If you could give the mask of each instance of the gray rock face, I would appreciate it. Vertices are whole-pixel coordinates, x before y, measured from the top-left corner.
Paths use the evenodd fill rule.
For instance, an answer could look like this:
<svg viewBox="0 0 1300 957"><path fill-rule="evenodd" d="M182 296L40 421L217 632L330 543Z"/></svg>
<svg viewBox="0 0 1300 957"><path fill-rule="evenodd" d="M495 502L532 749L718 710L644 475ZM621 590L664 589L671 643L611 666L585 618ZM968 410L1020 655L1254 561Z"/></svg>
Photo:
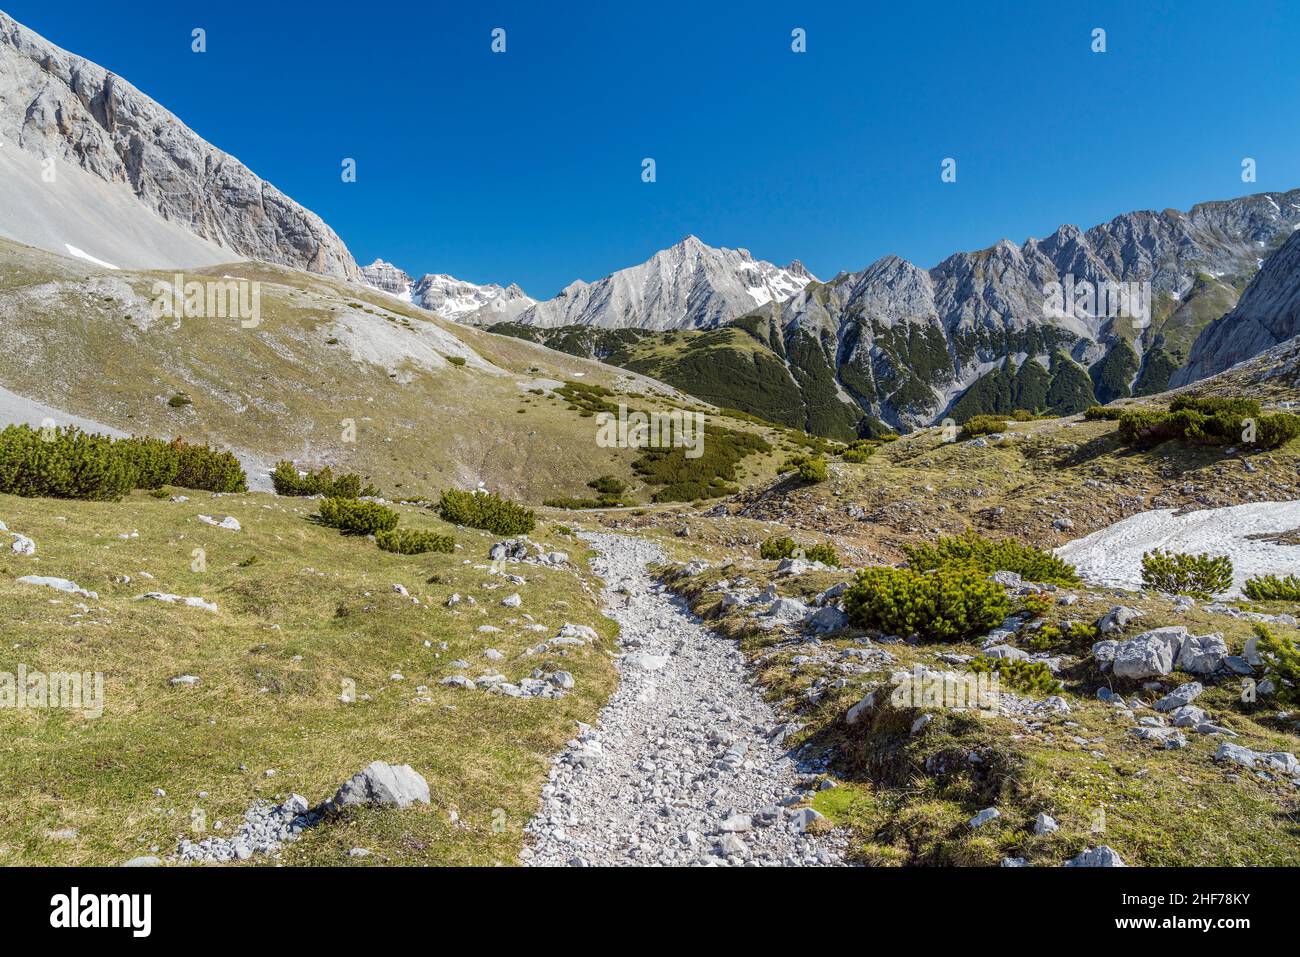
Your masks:
<svg viewBox="0 0 1300 957"><path fill-rule="evenodd" d="M343 784L333 798L332 804L338 808L357 805L394 806L404 809L414 803L430 804L430 793L426 780L408 765L393 765L380 761L375 761Z"/></svg>
<svg viewBox="0 0 1300 957"><path fill-rule="evenodd" d="M1203 329L1192 347L1187 364L1171 377L1171 386L1185 385L1216 374L1300 334L1300 234L1294 234L1266 260L1231 312Z"/></svg>
<svg viewBox="0 0 1300 957"><path fill-rule="evenodd" d="M407 273L392 264L377 258L373 263L360 269L361 281L367 285L401 298L410 298L412 279Z"/></svg>
<svg viewBox="0 0 1300 957"><path fill-rule="evenodd" d="M64 51L0 12L0 139L10 148L69 164L104 182L123 186L157 216L241 257L284 265L345 279L358 280L361 272L343 242L321 219L254 174L238 160L204 141L171 113L122 79L93 63Z"/></svg>
<svg viewBox="0 0 1300 957"><path fill-rule="evenodd" d="M761 334L782 338L787 356L821 355L826 371L864 397L863 409L889 424L909 428L936 422L956 396L1010 359L1007 372L1015 372L1025 361L1036 361L1043 376L1052 374L1058 352L1087 368L1109 356L1118 345L1103 309L1090 314L1044 315L1045 285L1073 276L1076 282L1150 283L1152 300L1166 292L1188 307L1177 311L1175 324L1196 325L1194 301L1203 302L1211 312L1231 309L1237 298L1230 281L1254 269L1258 255L1285 240L1300 221L1300 190L1199 204L1189 211L1133 212L1085 231L1066 225L1047 238L1017 245L1005 240L986 250L955 254L927 271L896 257L887 257L859 272L842 274L819 288L816 296L798 296L756 311L767 323ZM1147 332L1136 341L1139 357L1155 347L1154 336ZM1208 282L1197 279L1200 272L1218 278Z"/></svg>

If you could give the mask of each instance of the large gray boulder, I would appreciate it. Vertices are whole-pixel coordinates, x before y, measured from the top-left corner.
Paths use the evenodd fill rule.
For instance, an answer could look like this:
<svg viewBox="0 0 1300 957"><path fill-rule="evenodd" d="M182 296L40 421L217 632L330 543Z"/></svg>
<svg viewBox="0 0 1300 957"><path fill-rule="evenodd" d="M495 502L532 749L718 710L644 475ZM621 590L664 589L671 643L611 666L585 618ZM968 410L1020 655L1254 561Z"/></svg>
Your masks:
<svg viewBox="0 0 1300 957"><path fill-rule="evenodd" d="M1125 606L1113 606L1098 622L1098 631L1103 634L1111 634L1119 632L1131 621L1140 616L1140 612Z"/></svg>
<svg viewBox="0 0 1300 957"><path fill-rule="evenodd" d="M1117 852L1108 846L1102 845L1098 847L1085 849L1063 866L1070 867L1127 867Z"/></svg>
<svg viewBox="0 0 1300 957"><path fill-rule="evenodd" d="M1221 634L1216 633L1200 636L1190 636L1184 640L1178 656L1178 666L1189 673L1201 675L1209 675L1223 667L1228 656L1228 648Z"/></svg>
<svg viewBox="0 0 1300 957"><path fill-rule="evenodd" d="M1204 689L1201 683L1193 681L1182 685L1157 701L1153 706L1155 710L1163 712L1172 712L1188 705L1203 693Z"/></svg>
<svg viewBox="0 0 1300 957"><path fill-rule="evenodd" d="M849 620L846 613L833 605L827 605L818 609L809 615L806 620L807 627L817 633L824 633L836 631L848 626Z"/></svg>
<svg viewBox="0 0 1300 957"><path fill-rule="evenodd" d="M1165 676L1172 671L1183 642L1187 635L1187 628L1180 626L1170 626L1152 630L1116 645L1112 669L1115 676L1136 679Z"/></svg>
<svg viewBox="0 0 1300 957"><path fill-rule="evenodd" d="M424 778L408 765L393 765L380 761L375 761L342 785L338 790L331 803L336 808L360 805L407 807L415 803L430 804L430 794L428 785Z"/></svg>

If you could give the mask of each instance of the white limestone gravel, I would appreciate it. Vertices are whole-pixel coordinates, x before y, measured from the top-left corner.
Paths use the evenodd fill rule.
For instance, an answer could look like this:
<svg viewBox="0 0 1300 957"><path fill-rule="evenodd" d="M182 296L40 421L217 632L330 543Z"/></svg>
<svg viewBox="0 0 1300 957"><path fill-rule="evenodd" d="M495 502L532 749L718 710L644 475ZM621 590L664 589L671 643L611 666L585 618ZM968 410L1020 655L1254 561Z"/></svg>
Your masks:
<svg viewBox="0 0 1300 957"><path fill-rule="evenodd" d="M815 835L804 830L816 812L795 813L794 806L810 797L817 778L803 774L781 744L783 723L748 680L745 658L732 643L709 630L680 600L650 578L645 565L663 558L654 543L616 534L586 533L585 537L600 554L593 567L605 582L606 613L621 626L620 684L593 728L579 724L577 736L556 760L543 790L540 813L528 824L529 843L520 858L531 866L684 865L842 865L846 836L835 831Z"/></svg>

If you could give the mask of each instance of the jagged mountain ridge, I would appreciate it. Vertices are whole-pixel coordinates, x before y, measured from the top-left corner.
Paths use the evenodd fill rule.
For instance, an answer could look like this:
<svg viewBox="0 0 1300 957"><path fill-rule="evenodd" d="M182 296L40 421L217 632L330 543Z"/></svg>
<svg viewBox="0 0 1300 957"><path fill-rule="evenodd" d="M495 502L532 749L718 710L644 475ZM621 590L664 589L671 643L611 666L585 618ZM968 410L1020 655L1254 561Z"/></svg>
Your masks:
<svg viewBox="0 0 1300 957"><path fill-rule="evenodd" d="M784 268L755 258L746 250L711 247L692 235L638 265L614 272L593 284L578 280L563 289L555 298L539 302L518 314L515 321L527 326L554 327L574 325L658 330L712 328L734 319L759 306L793 296L815 278L796 260Z"/></svg>
<svg viewBox="0 0 1300 957"><path fill-rule="evenodd" d="M87 60L61 49L0 11L0 141L27 156L27 164L54 162L55 182L0 202L0 234L66 255L72 250L84 250L92 258L126 266L166 266L249 258L356 281L361 272L344 243L324 221L257 176L235 158L206 142L166 109L120 77ZM83 209L74 218L66 215L61 179L77 186L76 201L104 207L102 217ZM132 230L115 236L110 226L125 214L133 219ZM178 229L205 241L174 249ZM97 189L82 182L82 174L110 189ZM61 223L57 237L47 228L50 220ZM104 225L91 229L86 223L101 218ZM58 178L59 164L64 164L66 175ZM22 162L15 156L7 156L6 163Z"/></svg>
<svg viewBox="0 0 1300 957"><path fill-rule="evenodd" d="M1020 407L1066 412L1131 394L1153 394L1166 388L1202 328L1231 309L1258 266L1300 226L1300 190L1198 204L1188 211L1134 212L1086 230L1064 225L1048 237L1017 244L1005 240L981 251L953 254L928 271L893 255L824 283L813 282L785 301L769 303L731 321L766 351L738 348L735 339L679 340L676 361L651 360L642 338L631 352L624 340L580 333L578 325L528 332L515 323L498 329L581 354L622 359L685 390L817 432L842 438L882 422L903 430L929 424L951 414L959 420L980 412L1005 412ZM1150 284L1145 316L1109 316L1100 304L1089 311L1044 315L1047 288L1073 277L1074 283ZM716 371L724 366L742 387L727 387ZM727 351L704 357L710 346Z"/></svg>
<svg viewBox="0 0 1300 957"><path fill-rule="evenodd" d="M825 364L811 373L828 375L869 413L891 424L912 427L931 423L957 405L952 401L1013 357L1019 370L1025 358L1037 358L1043 385L1027 389L1031 395L1051 389L1054 363L1065 377L1079 378L1066 363L1088 369L1098 401L1164 390L1199 328L1218 315L1197 313L1192 301L1235 305L1236 294L1264 257L1300 224L1299 190L1200 204L1188 211L1130 212L1086 231L1064 225L1047 238L1016 245L1006 240L979 252L954 254L927 271L892 256L769 309L764 317L778 328L787 353L820 354ZM1070 277L1077 282L1150 283L1150 316L1044 315L1045 289ZM1010 411L973 404L970 411Z"/></svg>

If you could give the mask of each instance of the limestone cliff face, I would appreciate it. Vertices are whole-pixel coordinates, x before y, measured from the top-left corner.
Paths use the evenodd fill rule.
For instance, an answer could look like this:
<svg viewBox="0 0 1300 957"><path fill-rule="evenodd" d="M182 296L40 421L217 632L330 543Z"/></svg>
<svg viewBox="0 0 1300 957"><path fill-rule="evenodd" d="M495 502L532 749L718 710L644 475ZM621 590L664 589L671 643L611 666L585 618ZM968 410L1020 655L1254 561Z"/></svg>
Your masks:
<svg viewBox="0 0 1300 957"><path fill-rule="evenodd" d="M1193 346L1187 365L1174 374L1171 385L1182 386L1216 374L1300 335L1300 232L1294 234L1269 258L1244 292L1233 311L1204 329Z"/></svg>
<svg viewBox="0 0 1300 957"><path fill-rule="evenodd" d="M318 217L263 180L236 159L206 142L168 111L120 77L91 62L64 51L0 12L0 137L8 149L16 148L39 158L67 163L131 194L156 216L236 255L230 257L256 259L350 280L360 280L359 268L342 240Z"/></svg>

